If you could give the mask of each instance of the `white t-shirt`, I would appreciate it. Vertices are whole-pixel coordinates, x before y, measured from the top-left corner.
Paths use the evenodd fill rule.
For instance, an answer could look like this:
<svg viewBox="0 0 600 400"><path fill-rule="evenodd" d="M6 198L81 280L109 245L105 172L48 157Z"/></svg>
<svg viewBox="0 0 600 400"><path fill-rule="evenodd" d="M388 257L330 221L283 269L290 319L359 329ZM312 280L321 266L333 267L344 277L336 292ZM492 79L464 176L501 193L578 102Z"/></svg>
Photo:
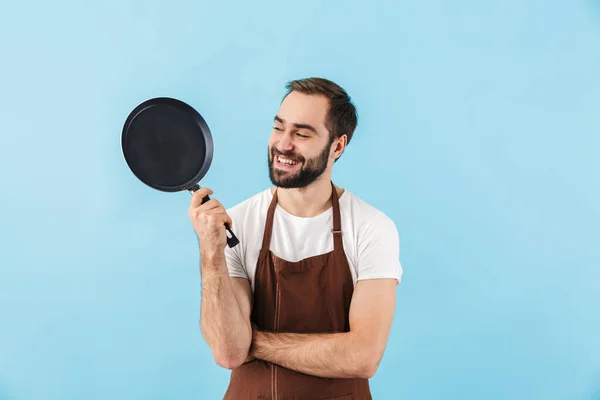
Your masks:
<svg viewBox="0 0 600 400"><path fill-rule="evenodd" d="M400 283L402 272L399 237L395 223L385 214L345 189L339 198L343 247L348 260L354 285L358 280L384 278L394 278ZM231 277L248 278L254 291L254 278L259 254L262 244L268 208L273 197L270 187L226 210L233 221L232 230L240 242L235 248L225 247L226 262ZM332 208L316 216L310 218L294 216L278 206L275 210L270 249L276 256L292 262L333 251L333 236L331 232L333 221Z"/></svg>

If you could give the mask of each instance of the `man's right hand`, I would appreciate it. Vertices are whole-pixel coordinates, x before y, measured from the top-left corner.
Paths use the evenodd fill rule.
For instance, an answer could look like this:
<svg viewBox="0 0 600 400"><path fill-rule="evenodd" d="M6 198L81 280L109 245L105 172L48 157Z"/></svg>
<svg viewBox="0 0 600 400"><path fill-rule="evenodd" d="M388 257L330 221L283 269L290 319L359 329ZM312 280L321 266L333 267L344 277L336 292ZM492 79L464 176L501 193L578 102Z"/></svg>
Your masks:
<svg viewBox="0 0 600 400"><path fill-rule="evenodd" d="M201 188L193 193L188 212L189 217L191 221L195 231L198 236L202 250L214 254L221 253L227 244L227 234L224 226L226 222L230 226L232 226L232 220L226 212L225 209L219 201L213 198L202 205L202 200L206 195L210 195L214 192L208 188Z"/></svg>

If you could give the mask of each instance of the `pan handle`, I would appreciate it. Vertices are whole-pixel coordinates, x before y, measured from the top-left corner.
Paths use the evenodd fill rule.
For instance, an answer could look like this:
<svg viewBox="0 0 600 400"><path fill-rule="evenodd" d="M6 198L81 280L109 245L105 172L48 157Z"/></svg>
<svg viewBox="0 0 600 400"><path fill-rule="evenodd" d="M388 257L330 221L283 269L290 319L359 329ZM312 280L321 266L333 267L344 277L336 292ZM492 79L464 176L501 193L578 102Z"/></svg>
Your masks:
<svg viewBox="0 0 600 400"><path fill-rule="evenodd" d="M225 226L227 233L227 243L231 249L240 243L238 239L232 231L229 225L226 222ZM195 184L194 186L189 189L188 190L192 193L193 193L199 189L200 189L199 185ZM202 200L202 204L203 204L211 199L210 198L207 194Z"/></svg>

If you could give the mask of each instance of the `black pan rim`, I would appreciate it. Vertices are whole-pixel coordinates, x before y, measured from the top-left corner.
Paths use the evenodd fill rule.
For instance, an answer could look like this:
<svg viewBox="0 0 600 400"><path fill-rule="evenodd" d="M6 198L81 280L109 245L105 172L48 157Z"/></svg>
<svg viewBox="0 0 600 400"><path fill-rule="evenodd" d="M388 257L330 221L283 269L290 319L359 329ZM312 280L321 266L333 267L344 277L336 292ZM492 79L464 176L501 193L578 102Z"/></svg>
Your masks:
<svg viewBox="0 0 600 400"><path fill-rule="evenodd" d="M141 103L130 112L123 126L121 137L121 149L126 162L129 168L139 180L149 187L165 192L175 192L192 189L205 175L208 171L212 163L214 148L214 144L211 131L203 117L192 107L188 104L180 100L170 97L156 97L147 100ZM126 150L125 151L129 127L136 117L142 113L147 109L159 105L166 105L173 106L186 113L199 127L205 143L206 153L202 166L192 179L182 184L174 186L168 186L158 185L148 182L137 175L132 167Z"/></svg>

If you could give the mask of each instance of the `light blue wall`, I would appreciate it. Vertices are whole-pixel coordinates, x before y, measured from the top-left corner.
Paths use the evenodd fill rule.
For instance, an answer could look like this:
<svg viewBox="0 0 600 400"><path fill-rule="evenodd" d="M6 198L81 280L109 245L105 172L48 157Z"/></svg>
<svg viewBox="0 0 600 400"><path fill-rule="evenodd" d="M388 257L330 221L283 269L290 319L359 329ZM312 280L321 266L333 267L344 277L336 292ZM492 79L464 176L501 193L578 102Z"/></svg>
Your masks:
<svg viewBox="0 0 600 400"><path fill-rule="evenodd" d="M144 187L127 169L120 150L120 130L127 113L142 100L163 94L192 103L206 118L214 134L216 150L213 166L203 182L228 207L268 186L265 145L287 79L323 75L343 85L353 97L360 114L360 129L334 171L334 180L390 215L399 226L404 279L399 289L397 314L386 355L371 386L376 399L441 400L600 399L600 80L600 5L598 1L504 1L326 2L314 0L299 2L133 1L4 1L0 7L0 91L0 398L13 400L128 399L219 399L225 389L229 373L215 365L198 329L200 286L196 238L186 216L189 193L165 194Z"/></svg>

